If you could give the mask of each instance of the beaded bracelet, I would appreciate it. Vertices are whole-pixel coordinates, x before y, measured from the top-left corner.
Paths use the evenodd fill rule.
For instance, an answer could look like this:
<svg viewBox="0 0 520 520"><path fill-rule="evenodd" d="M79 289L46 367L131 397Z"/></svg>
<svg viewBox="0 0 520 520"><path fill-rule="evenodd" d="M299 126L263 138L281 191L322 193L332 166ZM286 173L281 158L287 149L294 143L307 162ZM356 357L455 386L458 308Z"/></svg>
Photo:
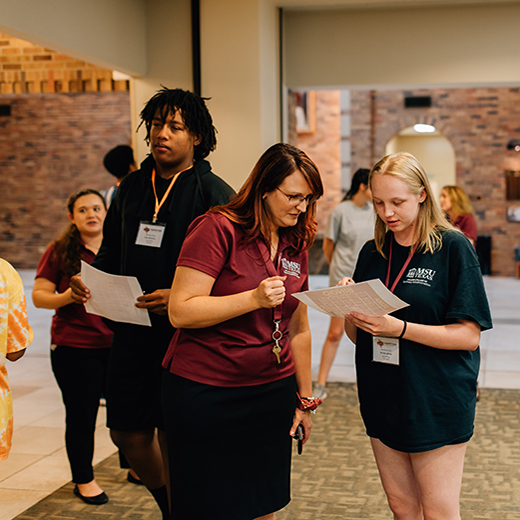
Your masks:
<svg viewBox="0 0 520 520"><path fill-rule="evenodd" d="M309 397L300 397L299 393L297 393L298 402L296 407L303 411L314 411L321 403L322 405L323 400L319 398Z"/></svg>

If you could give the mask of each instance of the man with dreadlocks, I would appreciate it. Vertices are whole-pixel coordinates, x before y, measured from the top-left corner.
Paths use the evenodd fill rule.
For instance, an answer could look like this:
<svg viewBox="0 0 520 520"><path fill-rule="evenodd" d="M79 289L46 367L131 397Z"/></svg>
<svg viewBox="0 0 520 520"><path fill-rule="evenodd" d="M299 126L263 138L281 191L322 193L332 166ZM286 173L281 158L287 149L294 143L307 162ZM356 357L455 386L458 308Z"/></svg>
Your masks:
<svg viewBox="0 0 520 520"><path fill-rule="evenodd" d="M111 327L114 332L107 382L107 421L112 438L156 500L165 518L169 518L165 474L167 460L160 403L161 363L174 331L167 317L168 300L178 256L189 225L195 218L214 206L227 203L234 192L232 188L211 172L210 163L203 159L216 148L216 131L203 98L184 90L163 88L150 99L140 114L147 131L146 139L151 151L138 170L127 175L121 183L105 220L103 243L92 265L105 272L137 277L145 294L137 300L136 307L149 309L152 327L112 322ZM77 274L71 281L75 302L84 304L91 295Z"/></svg>

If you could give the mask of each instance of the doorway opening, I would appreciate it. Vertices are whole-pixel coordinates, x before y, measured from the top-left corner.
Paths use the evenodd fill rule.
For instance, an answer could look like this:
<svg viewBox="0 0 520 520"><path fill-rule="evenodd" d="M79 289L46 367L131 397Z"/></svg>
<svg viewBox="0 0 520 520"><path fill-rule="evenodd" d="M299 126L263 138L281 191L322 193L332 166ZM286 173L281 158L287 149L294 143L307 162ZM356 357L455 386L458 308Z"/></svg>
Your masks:
<svg viewBox="0 0 520 520"><path fill-rule="evenodd" d="M400 131L387 142L385 149L385 154L390 154L400 152L407 152L416 157L427 173L432 189L437 201L439 200L440 192L443 186L456 184L456 170L455 151L450 141L439 131L435 127L428 125L420 125L430 127L428 132L422 132L419 125L414 125L405 128ZM419 131L415 128L419 126Z"/></svg>

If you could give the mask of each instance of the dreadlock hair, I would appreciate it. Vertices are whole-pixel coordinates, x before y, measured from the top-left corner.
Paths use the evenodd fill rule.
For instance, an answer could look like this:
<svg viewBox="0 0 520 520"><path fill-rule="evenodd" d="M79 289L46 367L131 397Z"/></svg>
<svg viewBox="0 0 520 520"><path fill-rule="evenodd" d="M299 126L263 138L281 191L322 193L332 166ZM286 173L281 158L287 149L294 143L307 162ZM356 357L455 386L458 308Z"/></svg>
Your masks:
<svg viewBox="0 0 520 520"><path fill-rule="evenodd" d="M267 193L274 191L285 179L296 171L300 171L306 180L316 198L300 216L296 225L286 228L280 228L280 233L287 236L292 247L294 254L309 249L314 241L317 225L315 217L316 211L316 199L323 195L323 186L318 169L311 159L301 150L291 145L283 143L279 143L270 147L259 159L250 175L238 193L230 203L210 210L224 215L234 222L243 226L245 232L244 237L245 243L250 243L261 237L269 246L271 245L270 224L271 217L264 201L263 196Z"/></svg>
<svg viewBox="0 0 520 520"><path fill-rule="evenodd" d="M70 223L67 229L53 244L53 252L54 258L58 261L60 268L66 276L71 277L80 272L81 264L81 236L75 224ZM67 201L67 207L69 214L73 214L76 201L83 196L91 194L98 196L102 202L106 211L107 208L104 197L98 191L91 189L84 189L72 194Z"/></svg>
<svg viewBox="0 0 520 520"><path fill-rule="evenodd" d="M350 200L356 195L360 188L361 183L368 187L368 180L370 171L369 169L359 168L355 173L352 179L350 188L342 200L343 201Z"/></svg>
<svg viewBox="0 0 520 520"><path fill-rule="evenodd" d="M209 98L203 98L191 92L178 89L169 89L163 86L146 104L140 114L141 120L138 130L144 122L147 131L146 138L146 142L149 146L150 140L150 131L154 117L158 114L163 122L164 122L170 113L174 114L179 110L183 118L184 123L190 132L202 140L194 149L194 161L203 159L208 156L210 152L214 151L216 147L216 130L213 124L212 118L205 103Z"/></svg>

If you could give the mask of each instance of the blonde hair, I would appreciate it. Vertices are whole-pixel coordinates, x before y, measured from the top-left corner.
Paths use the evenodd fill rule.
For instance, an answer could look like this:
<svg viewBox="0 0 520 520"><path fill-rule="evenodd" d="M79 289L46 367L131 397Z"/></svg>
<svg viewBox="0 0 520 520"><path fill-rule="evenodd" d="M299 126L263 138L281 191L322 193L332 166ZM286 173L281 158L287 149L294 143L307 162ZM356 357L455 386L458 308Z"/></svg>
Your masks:
<svg viewBox="0 0 520 520"><path fill-rule="evenodd" d="M442 238L441 231L456 229L447 221L433 196L431 187L425 171L414 156L408 153L401 152L387 155L374 165L369 176L369 185L371 189L374 177L381 175L389 175L398 179L405 183L411 194L420 195L424 191L427 197L420 205L417 221L416 235L414 242L417 246L417 251L428 252L432 253L442 247ZM377 250L384 258L383 247L389 228L376 212L376 219L374 236Z"/></svg>
<svg viewBox="0 0 520 520"><path fill-rule="evenodd" d="M447 194L450 200L451 206L451 210L456 217L464 215L469 215L474 216L474 211L472 205L468 196L465 191L461 188L457 186L453 185L447 185L442 188Z"/></svg>

